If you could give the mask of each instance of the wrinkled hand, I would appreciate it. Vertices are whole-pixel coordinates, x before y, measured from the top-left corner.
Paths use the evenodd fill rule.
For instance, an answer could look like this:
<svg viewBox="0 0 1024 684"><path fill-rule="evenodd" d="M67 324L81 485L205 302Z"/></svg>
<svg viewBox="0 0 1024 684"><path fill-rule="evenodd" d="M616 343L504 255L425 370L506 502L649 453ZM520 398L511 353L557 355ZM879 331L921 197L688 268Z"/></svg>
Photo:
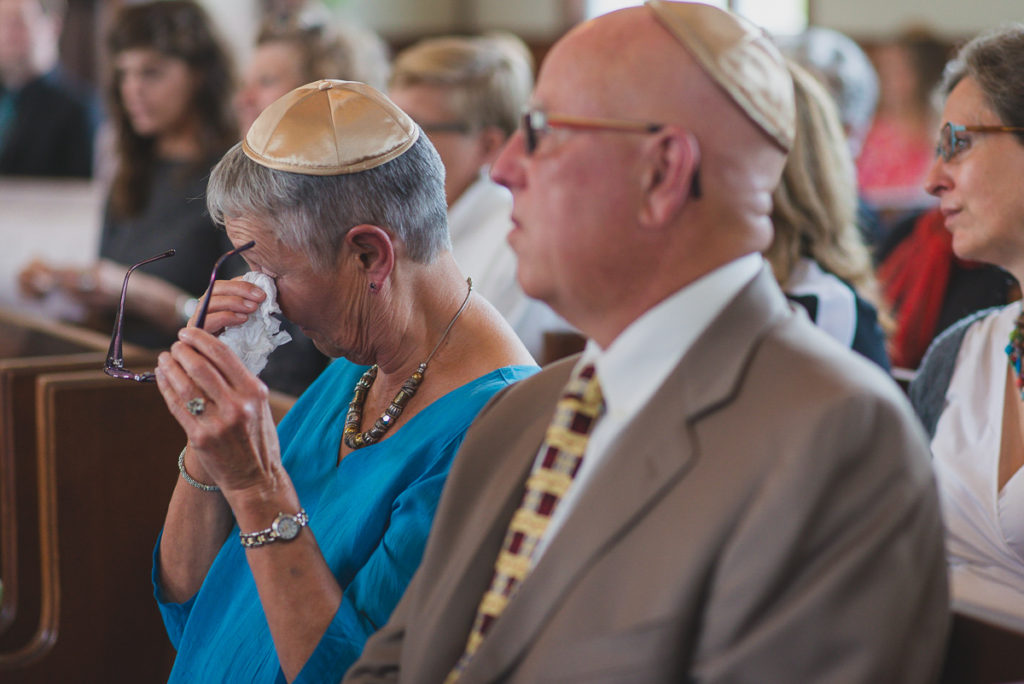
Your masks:
<svg viewBox="0 0 1024 684"><path fill-rule="evenodd" d="M89 309L102 312L115 310L118 305L123 282L127 267L109 260L101 260L89 267L74 269L63 269L58 273L59 286L70 295Z"/></svg>
<svg viewBox="0 0 1024 684"><path fill-rule="evenodd" d="M197 480L219 486L230 504L233 497L251 495L262 498L289 480L282 469L276 430L267 399L268 390L265 384L247 371L236 355L208 332L191 327L179 331L179 341L159 357L156 374L159 389L171 413L185 430L198 465L190 474ZM191 415L185 404L195 398L205 399L205 408L200 415Z"/></svg>
<svg viewBox="0 0 1024 684"><path fill-rule="evenodd" d="M215 281L205 323L204 330L213 334L219 334L227 327L244 323L248 317L266 297L266 293L259 287L244 281L240 277L230 280L219 280ZM195 326L200 306L187 323L191 327Z"/></svg>
<svg viewBox="0 0 1024 684"><path fill-rule="evenodd" d="M89 267L77 267L57 266L41 260L35 259L25 266L18 275L19 290L26 296L33 298L40 298L56 291L64 292L76 300L92 308L109 308L116 306L125 269L111 262L101 262Z"/></svg>
<svg viewBox="0 0 1024 684"><path fill-rule="evenodd" d="M57 268L39 259L34 259L24 266L18 275L18 281L19 291L25 296L33 298L40 298L45 296L55 289L58 284L56 272Z"/></svg>

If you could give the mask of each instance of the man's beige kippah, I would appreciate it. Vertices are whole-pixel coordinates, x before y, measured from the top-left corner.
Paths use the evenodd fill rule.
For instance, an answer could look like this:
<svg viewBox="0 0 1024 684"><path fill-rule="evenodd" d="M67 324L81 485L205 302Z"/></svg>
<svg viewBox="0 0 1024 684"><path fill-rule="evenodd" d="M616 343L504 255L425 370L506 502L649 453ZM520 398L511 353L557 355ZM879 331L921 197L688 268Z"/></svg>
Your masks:
<svg viewBox="0 0 1024 684"><path fill-rule="evenodd" d="M786 151L792 146L795 128L795 107L792 81L784 61L778 50L762 30L737 15L703 3L675 2L664 0L647 0L646 4L660 21L700 64L703 69L758 126Z"/></svg>
<svg viewBox="0 0 1024 684"><path fill-rule="evenodd" d="M383 164L399 156L412 146L418 138L419 128L412 119L381 93L362 83L337 80L322 80L296 88L269 105L252 124L242 143L243 152L258 164L277 170L310 175L341 175L370 169Z"/></svg>

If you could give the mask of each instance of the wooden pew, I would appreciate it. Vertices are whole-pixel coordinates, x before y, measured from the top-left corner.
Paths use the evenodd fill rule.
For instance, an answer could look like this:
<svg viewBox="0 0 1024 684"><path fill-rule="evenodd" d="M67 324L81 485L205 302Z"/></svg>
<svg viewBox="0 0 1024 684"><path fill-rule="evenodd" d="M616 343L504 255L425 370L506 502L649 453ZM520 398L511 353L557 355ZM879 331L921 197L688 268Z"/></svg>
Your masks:
<svg viewBox="0 0 1024 684"><path fill-rule="evenodd" d="M59 630L54 630L48 615L52 613L52 594L44 591L49 560L41 543L45 538L45 481L40 476L38 454L44 432L39 430L37 380L46 373L83 370L100 375L109 341L106 335L60 323L0 310L0 578L4 583L0 609L0 680L7 681L10 676L19 681L82 681L94 679L81 670L68 671L67 676L34 678L31 663L44 662L59 637ZM155 354L129 347L125 350L130 363L142 366L153 363ZM84 616L79 621L88 628L92 616ZM103 375L108 386L117 383Z"/></svg>
<svg viewBox="0 0 1024 684"><path fill-rule="evenodd" d="M38 525L38 509L36 467L35 379L42 372L101 367L106 356L107 338L87 330L0 310L0 577L5 585L0 603L0 654L15 649L29 639L34 630L39 610L38 576L39 572Z"/></svg>
<svg viewBox="0 0 1024 684"><path fill-rule="evenodd" d="M576 353L581 352L586 344L586 338L580 334L572 331L546 331L543 336L543 347L540 357L537 361L539 365L543 366Z"/></svg>
<svg viewBox="0 0 1024 684"><path fill-rule="evenodd" d="M990 621L958 612L954 612L940 684L1001 684L1024 681L1024 633L1009 628Z"/></svg>
<svg viewBox="0 0 1024 684"><path fill-rule="evenodd" d="M0 672L20 660L19 674L24 682L85 681L165 681L174 655L152 596L151 575L152 553L177 476L176 460L186 436L167 410L155 385L113 380L98 370L44 374L37 377L36 397L39 491L40 607L37 632L21 654L0 655ZM274 393L270 402L277 417L290 406L293 398Z"/></svg>
<svg viewBox="0 0 1024 684"><path fill-rule="evenodd" d="M16 358L0 358L0 579L4 583L0 609L0 681L37 682L68 681L160 681L165 679L174 656L153 601L150 580L151 555L176 478L176 457L186 437L166 409L155 385L112 380L100 371L109 339L102 335L0 313L0 349ZM154 353L126 348L130 368L144 369L155 361ZM270 409L279 421L295 398L272 392Z"/></svg>
<svg viewBox="0 0 1024 684"><path fill-rule="evenodd" d="M155 385L114 381L98 370L43 374L37 377L36 415L38 468L39 608L36 628L30 640L15 651L0 654L0 675L7 669L25 683L68 681L165 681L173 655L152 596L150 580L151 555L176 478L176 456L184 442L184 433L167 411Z"/></svg>

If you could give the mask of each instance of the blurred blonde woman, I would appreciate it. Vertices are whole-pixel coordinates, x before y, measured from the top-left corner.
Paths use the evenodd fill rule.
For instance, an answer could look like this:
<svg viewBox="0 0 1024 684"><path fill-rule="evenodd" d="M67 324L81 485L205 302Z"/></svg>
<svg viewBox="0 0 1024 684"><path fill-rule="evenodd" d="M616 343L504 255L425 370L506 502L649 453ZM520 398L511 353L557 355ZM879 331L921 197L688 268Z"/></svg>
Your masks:
<svg viewBox="0 0 1024 684"><path fill-rule="evenodd" d="M462 269L473 278L478 290L500 311L536 358L541 358L544 331L569 327L545 305L525 296L516 279L516 257L505 240L511 226L512 197L507 189L489 180L488 169L507 139L514 133L533 86L533 60L528 48L517 38L506 33L474 37L443 37L424 40L396 55L388 95L417 122L436 147L446 167L445 190L454 256Z"/></svg>
<svg viewBox="0 0 1024 684"><path fill-rule="evenodd" d="M805 70L791 62L789 67L794 80L797 115L796 137L779 186L773 195L774 241L765 254L778 281L789 298L805 307L813 320L834 338L888 370L889 366L884 336L874 302L876 285L869 254L856 224L856 187L854 165L835 106L824 87Z"/></svg>
<svg viewBox="0 0 1024 684"><path fill-rule="evenodd" d="M260 30L252 56L247 63L239 90L234 102L242 137L265 106L298 86L321 79L339 79L360 81L381 90L385 88L389 71L388 52L385 44L374 32L354 25L337 23L330 25L300 26L293 24L271 23Z"/></svg>

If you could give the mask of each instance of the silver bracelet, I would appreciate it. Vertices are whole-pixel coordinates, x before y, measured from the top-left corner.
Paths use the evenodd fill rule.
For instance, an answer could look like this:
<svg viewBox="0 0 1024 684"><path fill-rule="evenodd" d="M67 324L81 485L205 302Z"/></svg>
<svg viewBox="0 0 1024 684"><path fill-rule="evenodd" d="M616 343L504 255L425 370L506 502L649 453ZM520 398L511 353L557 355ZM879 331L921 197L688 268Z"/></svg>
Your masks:
<svg viewBox="0 0 1024 684"><path fill-rule="evenodd" d="M187 443L180 453L178 459L178 467L181 475L185 482L195 488L205 492L216 492L221 490L218 486L201 483L190 476L185 469L184 458L188 446Z"/></svg>

